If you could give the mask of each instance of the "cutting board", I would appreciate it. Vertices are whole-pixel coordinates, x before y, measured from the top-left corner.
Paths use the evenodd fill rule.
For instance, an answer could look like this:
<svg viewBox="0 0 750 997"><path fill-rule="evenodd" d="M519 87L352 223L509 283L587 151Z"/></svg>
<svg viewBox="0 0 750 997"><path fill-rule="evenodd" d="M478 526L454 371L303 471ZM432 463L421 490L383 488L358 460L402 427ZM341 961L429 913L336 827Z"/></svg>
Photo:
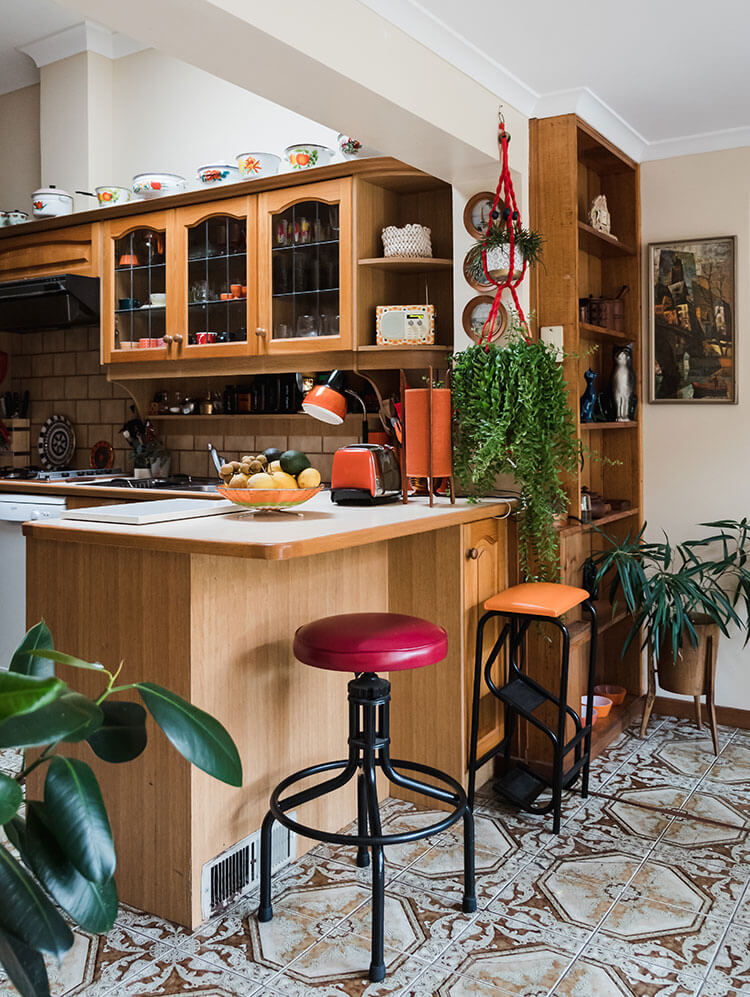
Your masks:
<svg viewBox="0 0 750 997"><path fill-rule="evenodd" d="M129 525L144 525L193 518L197 518L225 514L237 509L230 501L222 501L182 498L169 499L127 503L66 511L60 518Z"/></svg>

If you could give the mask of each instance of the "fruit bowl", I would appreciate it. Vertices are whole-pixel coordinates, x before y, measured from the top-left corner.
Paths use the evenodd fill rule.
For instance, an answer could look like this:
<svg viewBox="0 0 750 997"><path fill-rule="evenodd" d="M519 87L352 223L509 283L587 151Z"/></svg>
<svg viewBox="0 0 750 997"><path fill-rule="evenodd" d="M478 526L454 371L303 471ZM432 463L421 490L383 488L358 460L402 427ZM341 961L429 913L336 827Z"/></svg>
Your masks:
<svg viewBox="0 0 750 997"><path fill-rule="evenodd" d="M218 492L225 498L240 506L251 508L256 511L262 511L279 510L300 505L310 499L322 490L323 485L311 488L283 489L259 489L245 488L233 489L223 486L218 486Z"/></svg>

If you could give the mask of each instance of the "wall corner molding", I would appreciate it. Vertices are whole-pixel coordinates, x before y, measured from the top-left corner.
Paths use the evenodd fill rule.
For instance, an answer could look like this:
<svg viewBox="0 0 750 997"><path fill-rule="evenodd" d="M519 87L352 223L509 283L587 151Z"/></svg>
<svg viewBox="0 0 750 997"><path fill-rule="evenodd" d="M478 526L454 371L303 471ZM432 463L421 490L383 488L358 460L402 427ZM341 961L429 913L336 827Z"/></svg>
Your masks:
<svg viewBox="0 0 750 997"><path fill-rule="evenodd" d="M93 52L110 59L116 59L143 50L146 46L118 32L114 32L90 20L84 20L79 23L63 30L20 46L17 50L29 56L39 68L83 52Z"/></svg>

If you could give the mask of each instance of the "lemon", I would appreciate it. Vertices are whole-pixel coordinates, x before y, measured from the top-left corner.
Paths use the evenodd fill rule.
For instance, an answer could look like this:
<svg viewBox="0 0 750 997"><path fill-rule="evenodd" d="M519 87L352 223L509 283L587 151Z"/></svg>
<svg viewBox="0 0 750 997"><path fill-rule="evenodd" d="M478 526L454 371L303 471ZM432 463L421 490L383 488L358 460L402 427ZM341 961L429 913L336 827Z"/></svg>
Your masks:
<svg viewBox="0 0 750 997"><path fill-rule="evenodd" d="M266 469L268 473L281 472L282 470L279 460L274 460L268 464Z"/></svg>
<svg viewBox="0 0 750 997"><path fill-rule="evenodd" d="M271 489L276 487L272 478L268 473L263 472L259 472L254 474L249 478L248 487L252 489Z"/></svg>
<svg viewBox="0 0 750 997"><path fill-rule="evenodd" d="M297 482L293 476L282 471L274 471L271 475L273 482L273 487L280 489L295 489L298 487Z"/></svg>
<svg viewBox="0 0 750 997"><path fill-rule="evenodd" d="M297 479L298 486L301 488L313 488L318 486L321 481L321 476L319 471L312 467L307 467L298 474Z"/></svg>

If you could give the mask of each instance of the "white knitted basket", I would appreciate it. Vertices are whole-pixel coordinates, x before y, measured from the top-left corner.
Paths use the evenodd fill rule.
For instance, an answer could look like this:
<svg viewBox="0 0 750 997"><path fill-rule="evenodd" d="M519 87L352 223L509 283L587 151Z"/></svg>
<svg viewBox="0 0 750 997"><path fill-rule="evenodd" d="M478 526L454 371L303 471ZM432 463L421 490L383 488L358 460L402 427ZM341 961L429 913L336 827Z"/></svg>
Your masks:
<svg viewBox="0 0 750 997"><path fill-rule="evenodd" d="M389 226L382 229L382 238L385 257L432 257L431 234L430 228L417 224L408 224L403 227Z"/></svg>

